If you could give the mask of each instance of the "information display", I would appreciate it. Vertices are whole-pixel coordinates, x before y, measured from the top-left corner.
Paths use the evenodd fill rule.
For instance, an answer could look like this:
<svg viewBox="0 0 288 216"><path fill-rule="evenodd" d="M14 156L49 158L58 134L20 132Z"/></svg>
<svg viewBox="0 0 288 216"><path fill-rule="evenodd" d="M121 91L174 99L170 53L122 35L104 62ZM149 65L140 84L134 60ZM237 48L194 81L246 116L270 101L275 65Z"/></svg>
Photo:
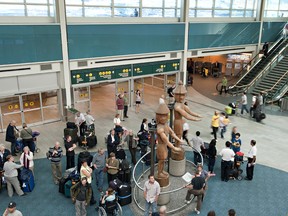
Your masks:
<svg viewBox="0 0 288 216"><path fill-rule="evenodd" d="M137 76L160 74L162 73L175 71L179 71L180 67L180 60L171 60L167 61L155 62L136 64L108 67L94 68L89 69L75 70L71 71L71 80L72 84L77 84L94 82L103 81L107 81L115 79L127 78ZM133 72L132 70L133 67Z"/></svg>

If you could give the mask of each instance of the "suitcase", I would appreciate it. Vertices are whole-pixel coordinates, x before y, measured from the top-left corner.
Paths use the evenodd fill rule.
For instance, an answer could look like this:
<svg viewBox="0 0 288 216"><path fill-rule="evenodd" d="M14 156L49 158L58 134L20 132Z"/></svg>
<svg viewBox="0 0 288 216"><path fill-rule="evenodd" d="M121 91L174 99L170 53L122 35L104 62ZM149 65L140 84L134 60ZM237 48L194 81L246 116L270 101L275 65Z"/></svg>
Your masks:
<svg viewBox="0 0 288 216"><path fill-rule="evenodd" d="M117 177L121 182L125 182L125 171L124 170L120 170L117 175Z"/></svg>
<svg viewBox="0 0 288 216"><path fill-rule="evenodd" d="M232 108L232 113L230 113L234 115L236 112L236 104L234 103L229 103L228 106Z"/></svg>
<svg viewBox="0 0 288 216"><path fill-rule="evenodd" d="M64 194L65 190L65 183L70 179L62 177L59 181L59 193L60 193Z"/></svg>
<svg viewBox="0 0 288 216"><path fill-rule="evenodd" d="M93 136L86 137L86 143L87 142L86 144L88 148L92 148L96 146L97 144L97 137L95 135L91 135ZM86 145L82 142L85 140L85 137L84 136L80 136L79 139L78 145L82 147Z"/></svg>
<svg viewBox="0 0 288 216"><path fill-rule="evenodd" d="M35 184L34 182L34 178L33 174L31 170L23 168L25 169L21 170L20 175L21 183L21 187L24 193L25 192L32 192L34 188Z"/></svg>
<svg viewBox="0 0 288 216"><path fill-rule="evenodd" d="M66 124L66 128L73 129L77 128L76 124L73 122L67 122Z"/></svg>
<svg viewBox="0 0 288 216"><path fill-rule="evenodd" d="M70 135L72 139L72 141L76 143L78 141L78 137L77 132L78 134L78 129L76 128L73 129L69 128L65 128L64 131L64 136L66 140L66 136Z"/></svg>
<svg viewBox="0 0 288 216"><path fill-rule="evenodd" d="M131 178L132 174L131 176L131 170L129 169L127 170L125 170L124 173L124 182L130 184L131 182Z"/></svg>
<svg viewBox="0 0 288 216"><path fill-rule="evenodd" d="M79 172L83 161L86 160L89 167L91 165L93 158L93 156L89 153L91 152L85 151L81 152L80 152L78 156L77 168L78 172Z"/></svg>
<svg viewBox="0 0 288 216"><path fill-rule="evenodd" d="M71 197L70 190L72 186L72 182L73 181L69 180L65 183L64 191L64 195L68 198L70 198Z"/></svg>
<svg viewBox="0 0 288 216"><path fill-rule="evenodd" d="M115 179L114 180L109 182L109 187L113 189L113 190L117 192L119 187L122 185L122 182L117 178Z"/></svg>
<svg viewBox="0 0 288 216"><path fill-rule="evenodd" d="M132 193L131 186L128 184L123 184L119 187L118 192L118 203L122 206L129 204L132 202Z"/></svg>
<svg viewBox="0 0 288 216"><path fill-rule="evenodd" d="M259 122L264 119L266 118L266 117L265 113L255 112L254 115L257 122Z"/></svg>
<svg viewBox="0 0 288 216"><path fill-rule="evenodd" d="M126 158L126 154L124 150L125 149L117 149L116 153L115 154L116 158L122 160L124 160Z"/></svg>

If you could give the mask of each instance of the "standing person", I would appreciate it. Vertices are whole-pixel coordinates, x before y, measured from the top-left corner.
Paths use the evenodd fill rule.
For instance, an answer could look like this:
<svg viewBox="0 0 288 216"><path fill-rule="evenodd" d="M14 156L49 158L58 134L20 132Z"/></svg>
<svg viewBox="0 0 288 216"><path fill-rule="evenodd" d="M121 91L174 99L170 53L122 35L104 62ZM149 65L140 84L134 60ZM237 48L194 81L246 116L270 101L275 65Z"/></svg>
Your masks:
<svg viewBox="0 0 288 216"><path fill-rule="evenodd" d="M117 176L119 169L119 162L117 158L116 160L115 153L111 152L109 156L111 156L107 159L106 160L107 173L108 179L108 183L113 180L117 178Z"/></svg>
<svg viewBox="0 0 288 216"><path fill-rule="evenodd" d="M176 87L176 84L174 84L167 89L167 93L169 97L169 104L175 103L174 102L174 93L173 92Z"/></svg>
<svg viewBox="0 0 288 216"><path fill-rule="evenodd" d="M220 129L221 138L224 139L224 133L226 133L227 129L228 124L229 126L230 121L228 115L226 115L223 111L220 115L219 121L219 125Z"/></svg>
<svg viewBox="0 0 288 216"><path fill-rule="evenodd" d="M90 114L90 110L89 109L86 113L85 117L87 128L89 131L93 131L93 132L95 131L95 127L94 123L95 121L94 117Z"/></svg>
<svg viewBox="0 0 288 216"><path fill-rule="evenodd" d="M220 91L220 95L222 95L222 94L223 89L226 95L227 93L227 84L228 82L226 76L224 76L221 82L222 82L221 90Z"/></svg>
<svg viewBox="0 0 288 216"><path fill-rule="evenodd" d="M265 42L262 48L262 49L265 59L268 55L269 46L268 42Z"/></svg>
<svg viewBox="0 0 288 216"><path fill-rule="evenodd" d="M124 121L124 98L123 100L124 95L123 94L119 94L117 100L116 99L117 113L121 116L119 116L121 121Z"/></svg>
<svg viewBox="0 0 288 216"><path fill-rule="evenodd" d="M90 185L91 189L91 198L88 203L90 203L90 205L92 205L96 203L95 199L94 198L93 190L91 185L92 181L92 177L93 171L89 166L86 160L83 160L82 163L80 170L80 175L81 179L84 177L86 177L87 181L87 184Z"/></svg>
<svg viewBox="0 0 288 216"><path fill-rule="evenodd" d="M236 211L234 209L230 209L229 211L228 209L228 216L236 216Z"/></svg>
<svg viewBox="0 0 288 216"><path fill-rule="evenodd" d="M127 96L127 92L125 90L124 94L124 98L123 96L124 102L124 118L128 118L127 111L128 113L129 100Z"/></svg>
<svg viewBox="0 0 288 216"><path fill-rule="evenodd" d="M115 130L113 129L109 131L111 132L110 133L107 138L107 146L108 154L109 156L112 152L115 153L116 153L116 149L119 144L119 139L117 135L115 134Z"/></svg>
<svg viewBox="0 0 288 216"><path fill-rule="evenodd" d="M255 162L256 162L256 157L257 153L256 142L255 140L251 140L250 144L251 144L252 147L251 148L248 153L247 158L248 156L248 162L246 168L246 176L245 180L252 180L253 178Z"/></svg>
<svg viewBox="0 0 288 216"><path fill-rule="evenodd" d="M229 147L231 147L231 143L230 141L226 141L225 145L226 147L222 149L219 155L222 156L221 165L221 180L227 182L229 179L229 172L232 166L232 162L234 159L235 154L233 150Z"/></svg>
<svg viewBox="0 0 288 216"><path fill-rule="evenodd" d="M193 137L191 140L193 144L194 161L194 164L197 165L197 164L202 162L201 159L200 153L201 151L201 145L204 149L204 142L202 138L200 136L200 131L196 131L196 137Z"/></svg>
<svg viewBox="0 0 288 216"><path fill-rule="evenodd" d="M252 99L251 106L249 112L250 110L250 116L253 118L254 117L255 109L256 98L257 98L255 94L253 94Z"/></svg>
<svg viewBox="0 0 288 216"><path fill-rule="evenodd" d="M83 113L77 112L75 118L75 123L78 127L79 128L80 136L84 136L86 128L86 121L85 117Z"/></svg>
<svg viewBox="0 0 288 216"><path fill-rule="evenodd" d="M114 129L116 133L122 132L123 130L123 129L121 125L121 123L120 114L117 113L114 118L113 121L114 125Z"/></svg>
<svg viewBox="0 0 288 216"><path fill-rule="evenodd" d="M23 150L23 152L20 157L20 163L24 168L29 169L32 171L32 172L34 176L34 167L33 154L30 150L28 146L25 146Z"/></svg>
<svg viewBox="0 0 288 216"><path fill-rule="evenodd" d="M148 125L148 121L145 117L142 121L140 128L140 132L148 132L149 130Z"/></svg>
<svg viewBox="0 0 288 216"><path fill-rule="evenodd" d="M75 201L75 204L76 216L86 216L87 214L86 207L90 201L92 194L92 190L91 185L87 183L87 178L82 176L81 181L80 181L71 187L70 192L71 190L71 197L74 204Z"/></svg>
<svg viewBox="0 0 288 216"><path fill-rule="evenodd" d="M129 132L127 136L125 137L124 141L127 142L128 148L129 146L129 151L131 155L131 163L133 163L133 165L136 165L136 158L137 146L137 142L139 139L138 137L134 137L133 131L131 130L129 130Z"/></svg>
<svg viewBox="0 0 288 216"><path fill-rule="evenodd" d="M212 173L214 172L214 167L217 156L216 144L216 140L214 139L212 139L209 145L208 152L208 171Z"/></svg>
<svg viewBox="0 0 288 216"><path fill-rule="evenodd" d="M3 169L4 164L6 161L6 157L11 154L9 150L5 148L5 145L4 144L0 144L0 170Z"/></svg>
<svg viewBox="0 0 288 216"><path fill-rule="evenodd" d="M16 203L14 202L10 202L8 205L8 206L5 211L4 210L3 216L23 216L23 215L20 211L16 209Z"/></svg>
<svg viewBox="0 0 288 216"><path fill-rule="evenodd" d="M32 134L33 133L31 128L28 127L26 123L23 123L22 128L23 126L23 128L20 133L20 138L21 136L24 147L27 146L28 146L31 152L34 153L35 149L35 146Z"/></svg>
<svg viewBox="0 0 288 216"><path fill-rule="evenodd" d="M216 216L216 215L215 211L212 210L208 212L207 215L208 216Z"/></svg>
<svg viewBox="0 0 288 216"><path fill-rule="evenodd" d="M236 153L240 151L240 149L242 142L240 138L241 134L240 136L240 133L236 133L235 136L235 137L236 138L232 139L231 143L232 141L232 147L231 145L232 150Z"/></svg>
<svg viewBox="0 0 288 216"><path fill-rule="evenodd" d="M159 104L165 104L165 97L166 96L162 95L161 96L159 99Z"/></svg>
<svg viewBox="0 0 288 216"><path fill-rule="evenodd" d="M249 112L247 108L247 99L246 92L244 92L242 93L241 102L241 112L242 116L243 114L244 109L248 114Z"/></svg>
<svg viewBox="0 0 288 216"><path fill-rule="evenodd" d="M6 132L6 139L5 139L6 141L11 143L11 152L12 156L17 156L16 152L15 154L16 141L16 137L15 133L16 134L18 130L16 127L16 121L14 120L12 120L7 127Z"/></svg>
<svg viewBox="0 0 288 216"><path fill-rule="evenodd" d="M62 174L61 159L63 155L63 152L59 142L55 142L55 143L54 147L50 147L49 150L48 154L48 158L51 162L51 166L53 178L54 183L57 185L58 185L61 178L62 178Z"/></svg>
<svg viewBox="0 0 288 216"><path fill-rule="evenodd" d="M13 196L13 188L14 188L16 193L20 196L26 195L21 189L19 181L17 177L18 175L18 171L16 170L22 167L22 165L15 164L14 162L14 158L12 155L8 155L6 159L8 160L5 163L3 168L4 172L4 176L7 183L8 196L11 197Z"/></svg>
<svg viewBox="0 0 288 216"><path fill-rule="evenodd" d="M145 211L144 216L148 216L150 208L152 207L152 214L156 212L157 212L157 202L159 197L160 191L160 186L158 182L156 181L155 180L154 176L150 174L148 177L148 179L144 184L144 191L145 207Z"/></svg>
<svg viewBox="0 0 288 216"><path fill-rule="evenodd" d="M236 126L233 126L231 133L231 141L230 139L231 142L236 138L237 128Z"/></svg>
<svg viewBox="0 0 288 216"><path fill-rule="evenodd" d="M212 130L211 134L215 135L214 136L214 138L217 142L217 134L219 126L219 117L220 119L219 112L217 111L215 111L213 116L212 119L211 124Z"/></svg>
<svg viewBox="0 0 288 216"><path fill-rule="evenodd" d="M69 134L66 138L65 142L66 156L66 170L70 168L75 167L75 153L74 149L76 148L76 144L72 141L72 139L70 135Z"/></svg>
<svg viewBox="0 0 288 216"><path fill-rule="evenodd" d="M103 169L105 168L106 164L106 157L105 152L103 148L99 148L97 153L93 156L92 165L94 166L94 170L96 182L96 185L99 192L102 192L103 190L103 182L104 176Z"/></svg>
<svg viewBox="0 0 288 216"><path fill-rule="evenodd" d="M135 94L136 94L135 104L136 102L136 108L135 112L138 113L140 112L140 106L142 98L141 100L141 94L139 89L137 89Z"/></svg>
<svg viewBox="0 0 288 216"><path fill-rule="evenodd" d="M200 176L200 174L199 170L196 170L195 177L193 178L192 179L190 184L184 187L189 189L187 192L186 196L185 203L190 204L192 200L191 199L191 194L193 194L195 196L197 196L197 205L195 209L196 214L200 214L201 207L204 196L205 179L204 178Z"/></svg>
<svg viewBox="0 0 288 216"><path fill-rule="evenodd" d="M263 98L263 94L261 91L258 96L259 103L260 107L260 111L264 110L263 109L263 105L264 103Z"/></svg>

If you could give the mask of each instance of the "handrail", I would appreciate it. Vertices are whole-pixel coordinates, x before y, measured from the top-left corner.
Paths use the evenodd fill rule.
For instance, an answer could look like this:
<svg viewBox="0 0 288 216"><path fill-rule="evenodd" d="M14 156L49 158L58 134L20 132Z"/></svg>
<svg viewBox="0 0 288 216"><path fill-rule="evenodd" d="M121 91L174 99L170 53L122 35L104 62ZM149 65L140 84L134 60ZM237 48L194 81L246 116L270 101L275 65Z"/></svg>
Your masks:
<svg viewBox="0 0 288 216"><path fill-rule="evenodd" d="M286 74L283 74L280 78L270 89L266 89L261 92L266 93L267 93L273 90L274 88L274 86L275 88L277 84L288 74L288 70L284 73Z"/></svg>
<svg viewBox="0 0 288 216"><path fill-rule="evenodd" d="M288 45L288 44L284 47L283 47L265 67L261 72L262 73L260 73L248 84L237 86L235 85L230 88L234 88L236 87L240 89L241 87L242 89L246 88L246 89L250 87L255 84L255 83L259 78L263 76L264 72L265 74L266 72L270 67L270 66L276 62L276 59L277 61L280 54L281 54L287 49Z"/></svg>
<svg viewBox="0 0 288 216"><path fill-rule="evenodd" d="M267 102L269 103L277 100L280 98L277 99L277 98L273 100L273 99L277 93L279 93L288 83L288 78L286 78L286 82L279 88L276 91L273 96L271 96L270 95L270 94L274 89L279 82L282 81L283 77L284 79L285 77L288 73L288 72L287 70L283 76L282 74L282 76L277 82L274 86L269 89L267 89L263 91L262 92L267 95L267 99L268 97L271 100ZM269 97L269 96L271 97L270 98Z"/></svg>

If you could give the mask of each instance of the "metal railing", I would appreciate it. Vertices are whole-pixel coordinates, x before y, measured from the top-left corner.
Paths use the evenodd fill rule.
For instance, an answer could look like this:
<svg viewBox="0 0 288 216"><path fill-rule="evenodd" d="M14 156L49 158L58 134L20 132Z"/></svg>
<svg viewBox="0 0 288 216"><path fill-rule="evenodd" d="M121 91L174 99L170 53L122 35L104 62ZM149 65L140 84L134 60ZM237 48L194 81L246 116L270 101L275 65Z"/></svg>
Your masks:
<svg viewBox="0 0 288 216"><path fill-rule="evenodd" d="M140 205L138 201L139 199L139 191L144 191L144 188L141 187L139 183L138 183L143 176L148 172L149 172L151 168L147 168L144 172L144 168L142 166L142 172L140 176L136 179L135 175L137 167L147 155L151 153L151 151L148 151L138 160L133 169L132 176L133 180L135 184L133 196L134 202L136 203L137 207L143 211L145 211L146 210L142 207ZM177 192L182 190L185 189L182 185L181 187L169 191L161 192L160 191L160 195L168 194ZM177 208L166 212L168 213L166 214L173 213L174 213L180 210L181 210L187 206L187 204L184 204ZM190 146L188 147L192 148L195 151L199 153L201 158L201 163L203 166L203 157L201 153L194 148ZM196 166L193 162L186 159L186 161L196 167ZM158 164L154 164L155 167Z"/></svg>

